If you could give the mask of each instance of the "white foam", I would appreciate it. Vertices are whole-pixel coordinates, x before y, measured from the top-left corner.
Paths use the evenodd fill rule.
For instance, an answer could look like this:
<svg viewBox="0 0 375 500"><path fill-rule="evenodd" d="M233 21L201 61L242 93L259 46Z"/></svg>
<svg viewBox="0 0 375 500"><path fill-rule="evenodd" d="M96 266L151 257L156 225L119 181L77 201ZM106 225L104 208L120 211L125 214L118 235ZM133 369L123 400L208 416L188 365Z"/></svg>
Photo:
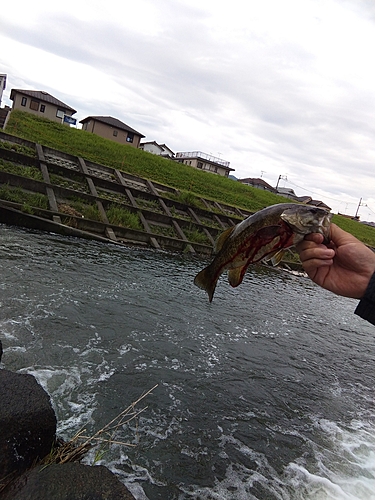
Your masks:
<svg viewBox="0 0 375 500"><path fill-rule="evenodd" d="M67 368L57 367L46 367L42 368L35 366L31 366L18 371L21 373L27 373L33 375L39 383L51 397L51 400L58 418L58 425L57 434L64 439L69 439L83 426L92 421L92 414L96 407L96 395L88 392L82 393L76 390L83 384L82 378L91 372L86 368L71 366Z"/></svg>
<svg viewBox="0 0 375 500"><path fill-rule="evenodd" d="M269 464L266 456L253 450L231 435L222 434L220 441L221 457L227 459L229 458L225 451L227 444L234 448L257 464L256 470L249 469L239 463L229 463L224 478L216 481L212 487L187 486L181 488L182 494L179 499L214 500L257 500L253 493L255 484L263 491L261 498L271 498L277 500L375 500L375 432L373 424L368 421L353 420L346 428L328 420L316 420L314 424L322 434L321 438L327 442L324 447L312 442L313 456L307 465L303 457L287 466L283 474L278 474ZM190 456L189 450L185 449L184 454Z"/></svg>
<svg viewBox="0 0 375 500"><path fill-rule="evenodd" d="M21 346L12 346L14 347L9 347L4 350L4 352L8 353L11 352L15 352L22 353L27 352L26 348Z"/></svg>
<svg viewBox="0 0 375 500"><path fill-rule="evenodd" d="M293 485L297 496L293 497L299 500L375 500L375 428L371 422L355 420L347 427L340 426L336 423L324 419L314 422L328 442L324 448L315 446L315 464L291 463L286 470L289 484ZM299 494L298 490L304 490L303 496Z"/></svg>

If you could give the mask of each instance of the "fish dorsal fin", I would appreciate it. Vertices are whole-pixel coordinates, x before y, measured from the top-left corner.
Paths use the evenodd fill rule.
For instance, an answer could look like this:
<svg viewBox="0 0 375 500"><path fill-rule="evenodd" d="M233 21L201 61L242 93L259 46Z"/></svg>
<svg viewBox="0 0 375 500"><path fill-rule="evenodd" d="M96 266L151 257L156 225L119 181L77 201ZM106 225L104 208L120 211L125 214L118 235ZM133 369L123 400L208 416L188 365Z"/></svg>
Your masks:
<svg viewBox="0 0 375 500"><path fill-rule="evenodd" d="M225 242L233 232L235 226L233 226L224 231L224 232L220 234L215 243L215 251L216 253L220 251L222 248Z"/></svg>

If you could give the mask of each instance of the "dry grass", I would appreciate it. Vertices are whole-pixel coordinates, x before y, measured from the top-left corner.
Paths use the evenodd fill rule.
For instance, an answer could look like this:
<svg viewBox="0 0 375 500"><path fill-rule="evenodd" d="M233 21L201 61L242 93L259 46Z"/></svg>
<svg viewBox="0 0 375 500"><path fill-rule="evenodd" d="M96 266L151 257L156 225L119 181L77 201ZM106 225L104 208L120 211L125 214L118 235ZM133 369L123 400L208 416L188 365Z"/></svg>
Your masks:
<svg viewBox="0 0 375 500"><path fill-rule="evenodd" d="M155 389L159 385L155 385L131 404L103 427L91 436L87 436L85 427L80 430L67 442L61 440L57 440L55 447L51 450L50 454L41 461L41 465L60 464L71 462L80 461L88 451L96 447L98 448L95 461L99 460L104 452L105 448L115 444L130 447L136 447L134 443L125 442L118 438L121 428L133 421L138 419L139 415L147 409L147 406L140 409L136 406Z"/></svg>

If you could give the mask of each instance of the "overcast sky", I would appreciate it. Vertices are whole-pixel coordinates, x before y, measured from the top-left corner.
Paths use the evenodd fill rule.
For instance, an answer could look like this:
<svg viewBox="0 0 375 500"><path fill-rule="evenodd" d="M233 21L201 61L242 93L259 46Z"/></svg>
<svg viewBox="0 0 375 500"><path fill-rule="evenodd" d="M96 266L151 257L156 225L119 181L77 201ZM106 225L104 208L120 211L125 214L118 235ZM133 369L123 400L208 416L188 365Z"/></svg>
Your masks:
<svg viewBox="0 0 375 500"><path fill-rule="evenodd" d="M76 118L80 120L89 115L109 115L119 119L146 136L144 140L165 143L174 151L202 151L229 161L236 177L261 177L274 187L281 175L279 186L293 188L298 196L309 195L328 204L334 211L354 215L362 198L359 214L362 220L375 220L375 0L175 0L81 0L58 2L37 0L17 6L8 2L2 5L0 19L0 72L9 75L2 105L11 103L9 96L12 88L45 90L77 110Z"/></svg>

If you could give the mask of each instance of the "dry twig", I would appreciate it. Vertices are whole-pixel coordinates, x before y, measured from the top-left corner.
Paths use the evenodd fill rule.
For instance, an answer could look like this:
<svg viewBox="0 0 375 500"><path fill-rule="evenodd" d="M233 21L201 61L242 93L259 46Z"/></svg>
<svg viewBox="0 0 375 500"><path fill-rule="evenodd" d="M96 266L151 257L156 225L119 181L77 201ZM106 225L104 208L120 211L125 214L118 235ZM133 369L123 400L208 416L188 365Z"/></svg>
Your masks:
<svg viewBox="0 0 375 500"><path fill-rule="evenodd" d="M121 441L115 438L116 433L118 432L119 428L138 418L141 413L147 409L147 406L139 410L135 409L137 405L158 386L157 384L149 390L116 416L101 429L91 436L85 436L85 428L80 429L69 442L65 442L61 440L57 440L56 445L47 457L42 460L41 464L47 466L54 463L61 464L69 462L80 461L87 452L94 447L100 445L101 447L116 444L132 447L137 445Z"/></svg>

